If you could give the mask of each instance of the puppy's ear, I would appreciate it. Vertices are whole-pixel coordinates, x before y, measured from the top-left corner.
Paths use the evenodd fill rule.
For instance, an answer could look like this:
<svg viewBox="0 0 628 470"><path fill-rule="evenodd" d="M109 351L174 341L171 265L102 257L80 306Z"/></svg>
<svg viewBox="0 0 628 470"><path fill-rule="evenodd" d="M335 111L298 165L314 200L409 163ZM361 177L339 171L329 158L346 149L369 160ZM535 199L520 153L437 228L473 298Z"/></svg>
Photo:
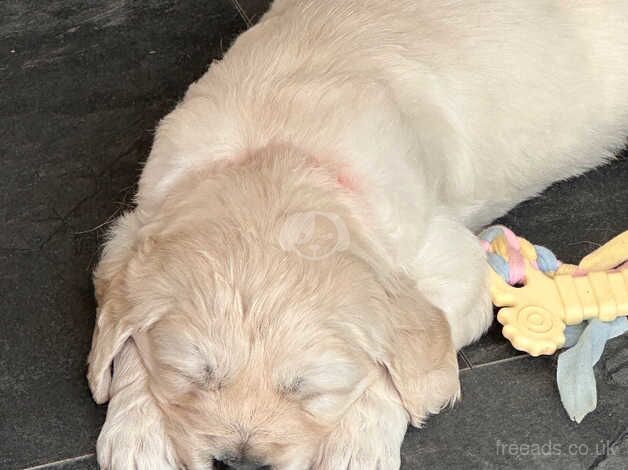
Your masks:
<svg viewBox="0 0 628 470"><path fill-rule="evenodd" d="M119 293L114 293L116 289L115 282L111 282L109 289L105 293L102 301L97 310L96 324L94 329L91 348L88 358L88 369L87 378L94 400L99 404L109 401L109 391L111 383L111 366L115 358L134 331L134 325L124 319L124 314L127 310L123 296Z"/></svg>
<svg viewBox="0 0 628 470"><path fill-rule="evenodd" d="M414 426L420 427L427 415L436 413L459 397L460 390L456 352L452 342L449 325L443 313L426 300L408 278L395 283L394 287L387 289L388 299L387 317L389 329L383 353L383 362L388 371Z"/></svg>
<svg viewBox="0 0 628 470"><path fill-rule="evenodd" d="M126 278L130 264L137 256L142 256L148 247L144 244L138 250L138 241L140 225L137 216L133 211L118 218L110 233L110 237L104 248L102 256L93 276L96 297L98 305L91 350L88 357L88 381L94 400L99 404L108 401L111 382L111 366L115 357L121 350L125 343L139 326L139 322L130 315L126 292Z"/></svg>

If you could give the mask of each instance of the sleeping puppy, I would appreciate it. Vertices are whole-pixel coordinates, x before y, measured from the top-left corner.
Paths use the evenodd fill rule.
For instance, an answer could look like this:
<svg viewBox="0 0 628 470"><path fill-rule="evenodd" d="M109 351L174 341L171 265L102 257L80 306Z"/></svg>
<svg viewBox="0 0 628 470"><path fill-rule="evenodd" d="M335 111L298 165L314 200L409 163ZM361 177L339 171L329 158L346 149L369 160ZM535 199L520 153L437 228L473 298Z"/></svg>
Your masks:
<svg viewBox="0 0 628 470"><path fill-rule="evenodd" d="M116 221L94 276L98 309L87 378L97 403L110 401L107 419L98 441L98 461L104 469L210 469L217 461L237 469L268 468L283 470L398 469L401 443L408 423L417 426L459 397L456 350L480 337L492 321L483 254L472 232L559 179L577 175L609 159L624 143L628 120L628 3L621 1L530 2L495 0L460 2L393 0L277 0L259 24L242 35L221 61L190 87L182 102L161 123L139 184L136 208Z"/></svg>

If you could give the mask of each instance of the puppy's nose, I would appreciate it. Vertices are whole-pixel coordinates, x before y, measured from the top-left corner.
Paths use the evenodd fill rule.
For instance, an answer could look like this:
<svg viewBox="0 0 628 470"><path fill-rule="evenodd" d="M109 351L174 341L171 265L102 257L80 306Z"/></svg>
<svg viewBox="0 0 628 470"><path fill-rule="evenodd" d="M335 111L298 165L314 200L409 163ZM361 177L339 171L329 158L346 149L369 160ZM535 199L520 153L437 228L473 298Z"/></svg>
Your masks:
<svg viewBox="0 0 628 470"><path fill-rule="evenodd" d="M216 468L221 469L246 470L270 470L272 467L264 465L257 461L251 460L246 458L234 457L228 457L218 462Z"/></svg>

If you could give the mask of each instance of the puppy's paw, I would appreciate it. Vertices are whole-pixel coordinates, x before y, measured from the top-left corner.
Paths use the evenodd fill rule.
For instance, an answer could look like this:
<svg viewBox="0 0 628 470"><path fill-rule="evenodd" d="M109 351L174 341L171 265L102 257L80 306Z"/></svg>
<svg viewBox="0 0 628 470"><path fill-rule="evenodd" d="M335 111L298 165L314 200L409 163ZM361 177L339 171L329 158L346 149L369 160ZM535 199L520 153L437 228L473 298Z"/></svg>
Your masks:
<svg viewBox="0 0 628 470"><path fill-rule="evenodd" d="M179 468L172 447L160 421L160 417L156 417L150 407L135 404L129 404L118 407L112 402L110 406L106 422L102 429L97 442L97 455L100 468L106 470L175 470ZM112 413L112 404L115 409Z"/></svg>
<svg viewBox="0 0 628 470"><path fill-rule="evenodd" d="M314 468L318 470L398 470L400 466L400 444L386 442L390 437L379 433L368 435L373 432L365 429L362 436L339 436L332 442L327 443L323 458Z"/></svg>
<svg viewBox="0 0 628 470"><path fill-rule="evenodd" d="M115 360L114 375L111 388L111 397L108 408L107 417L97 441L97 457L100 468L106 470L176 470L180 468L173 447L165 429L162 414L146 386L146 373L137 353L135 345L130 341Z"/></svg>
<svg viewBox="0 0 628 470"><path fill-rule="evenodd" d="M321 447L318 460L313 469L318 470L398 470L400 466L400 449L408 425L408 415L400 402L390 389L382 384L374 384L348 411L337 428L328 437Z"/></svg>

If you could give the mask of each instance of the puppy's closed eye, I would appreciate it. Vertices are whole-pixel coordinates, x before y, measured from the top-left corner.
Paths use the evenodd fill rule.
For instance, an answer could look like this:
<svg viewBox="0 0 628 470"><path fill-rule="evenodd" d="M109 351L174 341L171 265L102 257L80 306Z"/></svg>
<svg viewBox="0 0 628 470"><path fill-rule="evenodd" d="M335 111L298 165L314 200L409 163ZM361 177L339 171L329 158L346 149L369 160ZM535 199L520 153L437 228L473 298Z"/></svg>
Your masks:
<svg viewBox="0 0 628 470"><path fill-rule="evenodd" d="M321 357L322 360L299 367L296 371L285 371L280 379L278 388L281 393L288 394L301 398L305 398L323 393L334 392L341 392L351 390L362 377L364 372L358 364L350 362L347 360L330 359L329 362L325 361L325 357Z"/></svg>
<svg viewBox="0 0 628 470"><path fill-rule="evenodd" d="M222 387L222 383L216 380L214 374L214 370L211 365L206 365L199 371L184 370L173 368L171 370L190 383L203 390L218 389ZM164 366L167 368L170 366L166 365Z"/></svg>
<svg viewBox="0 0 628 470"><path fill-rule="evenodd" d="M287 370L282 373L279 381L278 392L287 398L301 402L303 408L310 413L316 415L324 415L335 414L345 407L351 401L350 397L360 381L365 377L366 373L360 364L344 358L340 359L332 354L324 352L316 361L304 364L295 371Z"/></svg>
<svg viewBox="0 0 628 470"><path fill-rule="evenodd" d="M151 369L155 371L159 379L164 382L174 391L181 393L191 391L192 387L202 390L215 390L220 388L223 382L214 357L192 339L185 336L167 334L160 330L159 325L150 333L153 365Z"/></svg>
<svg viewBox="0 0 628 470"><path fill-rule="evenodd" d="M184 391L192 386L202 390L216 390L221 388L223 382L218 377L214 367L207 358L188 356L188 360L184 360L186 356L182 356L179 360L161 360L159 364L159 372L161 378L180 391Z"/></svg>
<svg viewBox="0 0 628 470"><path fill-rule="evenodd" d="M281 384L278 386L278 390L281 395L288 396L295 396L299 395L302 391L305 381L302 376L296 376L291 380Z"/></svg>

